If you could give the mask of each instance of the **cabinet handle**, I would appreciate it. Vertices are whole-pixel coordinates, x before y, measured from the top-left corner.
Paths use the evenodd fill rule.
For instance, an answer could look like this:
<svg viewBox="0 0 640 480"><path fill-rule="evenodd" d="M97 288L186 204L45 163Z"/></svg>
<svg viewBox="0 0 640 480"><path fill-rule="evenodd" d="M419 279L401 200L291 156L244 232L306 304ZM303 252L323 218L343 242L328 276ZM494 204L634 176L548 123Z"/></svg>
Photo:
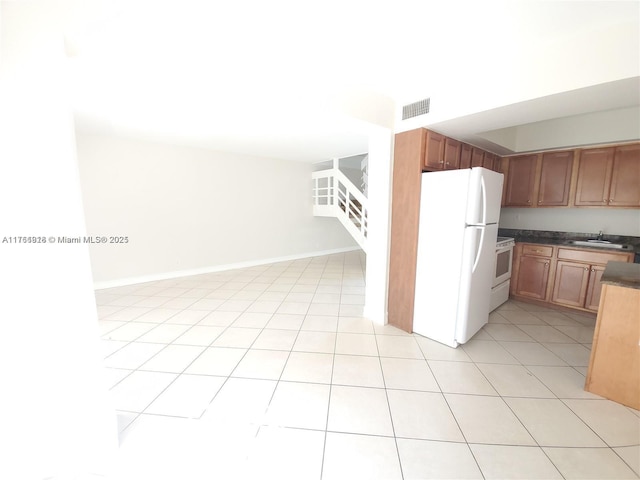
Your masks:
<svg viewBox="0 0 640 480"><path fill-rule="evenodd" d="M545 267L546 267L550 264L547 262L544 263Z"/></svg>
<svg viewBox="0 0 640 480"><path fill-rule="evenodd" d="M589 268L587 267L584 268L585 271L589 271Z"/></svg>
<svg viewBox="0 0 640 480"><path fill-rule="evenodd" d="M595 272L595 269L592 269L589 271L594 272Z"/></svg>

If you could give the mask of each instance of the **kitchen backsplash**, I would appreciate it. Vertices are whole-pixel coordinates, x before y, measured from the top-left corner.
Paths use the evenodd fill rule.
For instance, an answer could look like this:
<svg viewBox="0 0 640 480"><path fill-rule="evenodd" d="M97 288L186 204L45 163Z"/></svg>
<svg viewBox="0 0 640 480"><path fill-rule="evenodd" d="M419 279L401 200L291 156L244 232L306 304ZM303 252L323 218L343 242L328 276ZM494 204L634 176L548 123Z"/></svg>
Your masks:
<svg viewBox="0 0 640 480"><path fill-rule="evenodd" d="M535 230L499 228L498 236L512 237L519 241L523 241L526 239L537 238L560 242L568 240L584 240L597 238L599 232L591 233L567 232ZM628 244L633 245L636 249L640 248L640 237L630 236L611 235L603 234L602 239L615 243Z"/></svg>
<svg viewBox="0 0 640 480"><path fill-rule="evenodd" d="M589 235L596 234L601 230L608 234L615 235L640 237L640 218L638 209L609 208L502 208L499 223L500 227L518 230L533 230L579 232Z"/></svg>

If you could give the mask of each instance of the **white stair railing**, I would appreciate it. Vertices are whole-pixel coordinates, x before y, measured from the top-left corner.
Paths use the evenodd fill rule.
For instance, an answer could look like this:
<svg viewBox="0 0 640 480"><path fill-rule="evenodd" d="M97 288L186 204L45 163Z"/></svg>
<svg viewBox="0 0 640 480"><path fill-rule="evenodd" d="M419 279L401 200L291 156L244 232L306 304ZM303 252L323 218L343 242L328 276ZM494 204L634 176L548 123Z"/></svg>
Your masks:
<svg viewBox="0 0 640 480"><path fill-rule="evenodd" d="M367 199L358 188L337 168L312 172L313 188L313 200L314 216L329 216L336 217L359 244L362 249L366 251L366 244L368 224Z"/></svg>
<svg viewBox="0 0 640 480"><path fill-rule="evenodd" d="M364 194L366 198L368 195L368 155L366 155L361 161L360 167L361 171L361 190Z"/></svg>

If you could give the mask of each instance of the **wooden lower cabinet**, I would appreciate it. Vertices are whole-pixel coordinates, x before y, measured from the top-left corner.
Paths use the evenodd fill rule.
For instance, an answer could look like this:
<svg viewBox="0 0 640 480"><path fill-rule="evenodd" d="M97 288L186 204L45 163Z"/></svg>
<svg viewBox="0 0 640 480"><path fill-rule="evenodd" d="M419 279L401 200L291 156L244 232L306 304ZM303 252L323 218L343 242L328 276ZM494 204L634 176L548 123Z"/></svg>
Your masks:
<svg viewBox="0 0 640 480"><path fill-rule="evenodd" d="M640 305L640 289L604 284L602 291L602 297L596 323L589 365L585 385L585 390L636 409L640 409L640 349L638 345L640 330L638 319L638 305Z"/></svg>
<svg viewBox="0 0 640 480"><path fill-rule="evenodd" d="M633 262L633 254L589 249L569 248L558 246L536 244L516 243L513 266L511 295L517 298L547 302L584 311L598 311L602 287L600 280L605 267L608 261Z"/></svg>
<svg viewBox="0 0 640 480"><path fill-rule="evenodd" d="M553 247L541 245L518 243L515 248L513 273L515 277L514 287L512 293L518 296L540 300L546 300L551 264L551 259L553 252Z"/></svg>
<svg viewBox="0 0 640 480"><path fill-rule="evenodd" d="M591 266L589 283L587 289L587 293L585 301L585 308L594 311L598 311L602 288L601 280L605 267L598 265Z"/></svg>
<svg viewBox="0 0 640 480"><path fill-rule="evenodd" d="M551 303L588 310L597 312L601 293L601 285L600 280L607 261L633 262L633 254L604 251L583 250L562 248L558 248L553 291L551 298Z"/></svg>
<svg viewBox="0 0 640 480"><path fill-rule="evenodd" d="M584 306L590 274L589 274L591 266L578 263L563 261L558 261L556 265L556 269L553 292L551 302L568 306L579 307Z"/></svg>

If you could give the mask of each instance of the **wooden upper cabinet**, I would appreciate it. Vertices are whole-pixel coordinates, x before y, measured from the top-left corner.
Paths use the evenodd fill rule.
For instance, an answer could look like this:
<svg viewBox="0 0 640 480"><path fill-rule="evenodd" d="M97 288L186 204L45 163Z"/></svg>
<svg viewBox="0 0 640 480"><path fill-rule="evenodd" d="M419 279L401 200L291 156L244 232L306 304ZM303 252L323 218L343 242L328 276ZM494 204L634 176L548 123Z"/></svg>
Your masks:
<svg viewBox="0 0 640 480"><path fill-rule="evenodd" d="M447 137L445 138L444 151L444 169L447 170L458 169L460 162L461 142Z"/></svg>
<svg viewBox="0 0 640 480"><path fill-rule="evenodd" d="M609 197L609 206L632 207L640 207L640 145L632 145L616 147L614 157L611 178L611 183Z"/></svg>
<svg viewBox="0 0 640 480"><path fill-rule="evenodd" d="M462 142L461 146L460 159L459 168L461 169L470 168L471 166L472 149L471 145Z"/></svg>
<svg viewBox="0 0 640 480"><path fill-rule="evenodd" d="M482 166L485 168L492 170L494 169L494 160L497 156L493 154L488 152L484 152L483 162Z"/></svg>
<svg viewBox="0 0 640 480"><path fill-rule="evenodd" d="M569 195L574 155L574 151L562 151L560 152L550 152L542 155L539 185L537 201L537 206L567 206L569 202Z"/></svg>
<svg viewBox="0 0 640 480"><path fill-rule="evenodd" d="M608 202L610 189L613 160L615 152L615 148L599 148L584 150L580 153L575 199L574 204L577 206L606 206Z"/></svg>
<svg viewBox="0 0 640 480"><path fill-rule="evenodd" d="M505 207L525 207L533 205L535 183L536 181L536 173L538 156L534 154L514 157L509 158L508 174L506 179L505 202Z"/></svg>
<svg viewBox="0 0 640 480"><path fill-rule="evenodd" d="M478 148L474 147L472 148L471 165L473 167L481 167L483 166L484 156L485 152Z"/></svg>
<svg viewBox="0 0 640 480"><path fill-rule="evenodd" d="M493 166L493 170L499 173L503 173L502 164L502 158L496 155L494 159Z"/></svg>
<svg viewBox="0 0 640 480"><path fill-rule="evenodd" d="M424 166L425 170L442 170L444 167L444 162L445 138L443 135L427 130L426 135L426 140L424 162Z"/></svg>

